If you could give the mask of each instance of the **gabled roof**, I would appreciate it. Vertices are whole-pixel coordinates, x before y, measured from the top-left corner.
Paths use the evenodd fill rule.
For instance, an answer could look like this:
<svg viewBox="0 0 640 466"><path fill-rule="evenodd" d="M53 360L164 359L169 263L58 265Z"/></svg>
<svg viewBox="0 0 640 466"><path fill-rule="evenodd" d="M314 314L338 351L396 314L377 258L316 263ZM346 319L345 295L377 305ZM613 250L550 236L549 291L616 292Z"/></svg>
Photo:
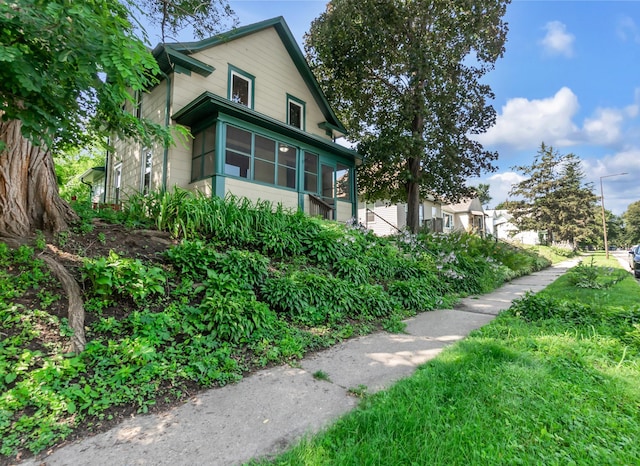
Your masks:
<svg viewBox="0 0 640 466"><path fill-rule="evenodd" d="M454 204L450 204L443 206L443 210L453 213L470 213L473 215L484 215L484 210L483 212L482 206L477 198L470 198L468 199L464 199L459 202Z"/></svg>
<svg viewBox="0 0 640 466"><path fill-rule="evenodd" d="M302 77L310 90L326 121L323 125L328 129L332 129L346 135L346 130L331 108L327 100L283 17L281 16L257 23L237 28L204 40L193 42L159 44L152 52L163 72L168 73L172 71L174 64L190 71L206 76L214 71L213 67L191 57L194 53L250 35L269 28L274 28Z"/></svg>

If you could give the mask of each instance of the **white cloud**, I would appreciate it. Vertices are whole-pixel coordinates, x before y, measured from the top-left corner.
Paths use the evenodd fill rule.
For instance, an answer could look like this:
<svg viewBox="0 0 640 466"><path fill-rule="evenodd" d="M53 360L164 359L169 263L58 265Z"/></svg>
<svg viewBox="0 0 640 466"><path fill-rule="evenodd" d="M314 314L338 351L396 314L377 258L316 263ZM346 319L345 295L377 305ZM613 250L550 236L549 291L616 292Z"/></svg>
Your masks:
<svg viewBox="0 0 640 466"><path fill-rule="evenodd" d="M640 171L640 146L624 150L596 159L589 159L583 160L586 180L593 182L595 193L600 197L600 177L604 177L602 181L602 187L605 198L605 208L617 215L624 213L630 204L640 200L640 186L635 175ZM624 173L627 175L610 176Z"/></svg>
<svg viewBox="0 0 640 466"><path fill-rule="evenodd" d="M633 42L640 43L640 32L635 22L631 17L625 16L619 20L617 26L616 31L618 36L624 43L629 41Z"/></svg>
<svg viewBox="0 0 640 466"><path fill-rule="evenodd" d="M489 194L491 199L489 205L490 208L495 208L495 206L509 199L508 192L512 189L512 185L516 184L525 179L525 177L515 172L505 172L493 174L486 178L482 178L470 180L469 185L472 186L476 186L480 183L490 184Z"/></svg>
<svg viewBox="0 0 640 466"><path fill-rule="evenodd" d="M600 145L607 145L615 143L620 140L622 132L621 127L624 120L624 112L616 109L597 109L595 117L585 119L583 127L585 138L592 143Z"/></svg>
<svg viewBox="0 0 640 466"><path fill-rule="evenodd" d="M550 21L544 26L547 32L544 38L540 42L546 52L552 55L560 55L568 57L573 56L573 44L576 37L566 31L566 25L558 21Z"/></svg>
<svg viewBox="0 0 640 466"><path fill-rule="evenodd" d="M512 98L504 105L496 120L496 124L485 133L477 136L477 140L486 146L503 145L508 145L518 149L524 149L539 146L541 142L556 146L566 146L574 143L579 130L571 120L579 108L577 96L568 87L562 87L553 97L541 99Z"/></svg>

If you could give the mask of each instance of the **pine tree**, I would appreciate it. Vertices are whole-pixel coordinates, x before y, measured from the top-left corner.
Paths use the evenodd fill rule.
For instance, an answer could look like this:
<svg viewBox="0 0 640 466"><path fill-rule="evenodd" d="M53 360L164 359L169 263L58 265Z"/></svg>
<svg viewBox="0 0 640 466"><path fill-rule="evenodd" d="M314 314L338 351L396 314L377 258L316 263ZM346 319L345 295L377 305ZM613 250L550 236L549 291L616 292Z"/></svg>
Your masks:
<svg viewBox="0 0 640 466"><path fill-rule="evenodd" d="M520 172L528 178L513 185L509 195L519 199L508 202L508 208L513 217L514 224L521 230L546 231L548 243L566 241L576 248L580 242L592 243L596 229L595 205L597 200L592 183L583 183L585 175L579 157L573 154L562 155L543 142L531 166L519 166L512 168Z"/></svg>

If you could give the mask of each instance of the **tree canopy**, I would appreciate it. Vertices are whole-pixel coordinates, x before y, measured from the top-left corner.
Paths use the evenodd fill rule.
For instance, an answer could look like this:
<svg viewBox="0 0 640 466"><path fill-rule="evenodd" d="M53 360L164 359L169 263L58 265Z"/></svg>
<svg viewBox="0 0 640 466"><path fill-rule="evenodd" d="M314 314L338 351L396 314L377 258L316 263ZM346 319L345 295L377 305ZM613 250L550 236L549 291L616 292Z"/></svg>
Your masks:
<svg viewBox="0 0 640 466"><path fill-rule="evenodd" d="M320 84L348 130L348 138L356 144L365 161L360 169L359 186L364 199L408 202L408 227L415 231L418 226L419 199L434 196L454 201L474 193L465 183L469 178L495 169L492 163L498 154L486 150L471 136L487 130L495 122L495 111L487 101L494 96L489 86L480 82L482 76L492 69L496 60L503 54L508 26L502 20L509 0L473 0L462 2L455 0L418 0L409 2L397 0L332 0L323 14L314 21L305 39L308 58Z"/></svg>
<svg viewBox="0 0 640 466"><path fill-rule="evenodd" d="M480 201L483 206L487 205L491 202L492 198L489 193L490 189L490 185L486 183L479 183L477 187L475 187L475 195Z"/></svg>
<svg viewBox="0 0 640 466"><path fill-rule="evenodd" d="M640 243L640 201L636 201L629 205L623 215L624 225L624 238L629 246Z"/></svg>
<svg viewBox="0 0 640 466"><path fill-rule="evenodd" d="M0 110L3 121L21 121L23 135L37 144L45 144L50 150L61 144L67 145L80 144L88 137L116 132L125 137L141 137L167 136L160 128L135 117L123 109L123 102L133 99L132 92L144 89L151 85L158 70L157 65L143 42L134 35L134 29L129 19L129 12L122 3L116 0L88 0L80 2L68 0L19 0L0 3Z"/></svg>
<svg viewBox="0 0 640 466"><path fill-rule="evenodd" d="M134 101L136 92L142 92L155 84L160 75L158 65L143 40L139 38L140 28L135 19L140 8L147 8L146 14L160 21L162 29L176 30L188 21L195 22L194 31L202 33L217 27L215 19L232 13L225 0L210 0L205 2L152 0L17 0L10 2L0 2L0 166L0 236L25 236L37 229L48 231L64 230L75 214L59 197L52 154L65 148L89 144L112 135L140 140L146 143L158 140L167 145L172 139L168 128L138 117L125 110L125 103Z"/></svg>
<svg viewBox="0 0 640 466"><path fill-rule="evenodd" d="M509 195L514 196L519 200L507 202L507 208L513 216L514 224L521 230L547 231L548 242L565 241L576 247L580 241L592 242L597 229L596 208L596 197L591 183L583 183L585 176L580 159L574 154L561 154L551 147L542 143L531 166L512 167L528 178L513 185Z"/></svg>

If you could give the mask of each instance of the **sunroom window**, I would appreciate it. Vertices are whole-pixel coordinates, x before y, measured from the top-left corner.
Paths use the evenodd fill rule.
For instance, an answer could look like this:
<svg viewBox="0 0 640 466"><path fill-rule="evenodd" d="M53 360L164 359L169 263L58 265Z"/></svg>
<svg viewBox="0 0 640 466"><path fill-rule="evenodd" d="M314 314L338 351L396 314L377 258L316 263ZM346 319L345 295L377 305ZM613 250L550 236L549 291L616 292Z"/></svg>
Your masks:
<svg viewBox="0 0 640 466"><path fill-rule="evenodd" d="M250 179L263 183L292 189L296 189L297 169L297 149L293 146L229 125L226 130L225 174L242 178Z"/></svg>
<svg viewBox="0 0 640 466"><path fill-rule="evenodd" d="M336 197L345 200L351 200L351 180L350 171L349 167L341 164L337 164L336 173Z"/></svg>
<svg viewBox="0 0 640 466"><path fill-rule="evenodd" d="M252 153L252 133L231 126L227 126L226 139L225 173L229 175L245 178L249 178L250 161Z"/></svg>
<svg viewBox="0 0 640 466"><path fill-rule="evenodd" d="M194 134L192 157L192 163L191 180L194 181L213 176L215 171L215 147L216 143L215 138L216 128L215 123Z"/></svg>
<svg viewBox="0 0 640 466"><path fill-rule="evenodd" d="M308 192L317 193L318 191L318 155L314 153L310 152L305 152L304 157L304 190Z"/></svg>

